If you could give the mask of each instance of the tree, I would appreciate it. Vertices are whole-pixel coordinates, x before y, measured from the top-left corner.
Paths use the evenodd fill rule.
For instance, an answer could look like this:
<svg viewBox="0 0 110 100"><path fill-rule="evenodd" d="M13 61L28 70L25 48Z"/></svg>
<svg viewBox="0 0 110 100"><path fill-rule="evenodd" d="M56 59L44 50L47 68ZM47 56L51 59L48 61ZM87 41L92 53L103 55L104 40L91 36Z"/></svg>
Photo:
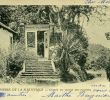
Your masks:
<svg viewBox="0 0 110 100"><path fill-rule="evenodd" d="M88 19L87 20L88 22L91 14L92 16L92 12L96 10L97 8L98 7L86 6L63 6L61 10L57 10L58 12L57 11L58 15L57 18L59 19L58 21L58 25L59 25L61 30L63 34L63 37L61 41L58 49L59 61L61 65L59 65L61 69L61 73L63 78L65 79L66 78L64 77L69 78L65 75L69 73L69 70L72 64L76 63L80 66L82 71L83 71L86 76L87 76L87 74L85 70L85 65L87 56L88 56L87 52L88 46L88 40L83 29L83 26L84 18L81 25L81 17L84 16Z"/></svg>
<svg viewBox="0 0 110 100"><path fill-rule="evenodd" d="M9 24L11 21L11 10L9 6L3 6L5 5L1 6L0 7L0 22L4 23L5 25L9 25Z"/></svg>
<svg viewBox="0 0 110 100"><path fill-rule="evenodd" d="M105 69L108 65L110 54L110 50L107 48L101 45L97 44L89 44L88 51L88 55L86 64L90 66L86 66L85 68L89 67L90 68L95 70L100 69Z"/></svg>

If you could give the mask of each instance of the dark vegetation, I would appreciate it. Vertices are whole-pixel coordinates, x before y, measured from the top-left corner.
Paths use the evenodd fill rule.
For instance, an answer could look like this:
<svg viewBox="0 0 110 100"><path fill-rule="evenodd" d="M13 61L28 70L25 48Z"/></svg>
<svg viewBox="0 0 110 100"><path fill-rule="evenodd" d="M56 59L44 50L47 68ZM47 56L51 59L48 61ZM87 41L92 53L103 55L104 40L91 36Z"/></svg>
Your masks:
<svg viewBox="0 0 110 100"><path fill-rule="evenodd" d="M15 43L13 47L13 50L10 50L9 55L7 57L7 62L6 75L10 77L15 78L18 74L23 68L23 64L25 59L26 59L26 52L24 47L23 49L23 44L19 43Z"/></svg>
<svg viewBox="0 0 110 100"><path fill-rule="evenodd" d="M95 44L90 44L88 48L88 55L86 64L85 68L88 69L98 70L101 69L106 69L107 66L109 66L110 50L110 49L107 48L101 45Z"/></svg>

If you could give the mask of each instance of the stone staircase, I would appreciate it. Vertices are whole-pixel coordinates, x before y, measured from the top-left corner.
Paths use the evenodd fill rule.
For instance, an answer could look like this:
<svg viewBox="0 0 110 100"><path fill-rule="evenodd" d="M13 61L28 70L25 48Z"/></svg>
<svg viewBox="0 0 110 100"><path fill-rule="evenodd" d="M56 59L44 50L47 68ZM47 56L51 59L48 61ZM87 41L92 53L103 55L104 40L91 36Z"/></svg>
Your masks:
<svg viewBox="0 0 110 100"><path fill-rule="evenodd" d="M60 78L59 77L58 73L54 71L54 68L52 66L51 61L42 61L30 60L26 60L25 63L25 72L22 72L20 76L22 78L33 79L35 81L59 81Z"/></svg>

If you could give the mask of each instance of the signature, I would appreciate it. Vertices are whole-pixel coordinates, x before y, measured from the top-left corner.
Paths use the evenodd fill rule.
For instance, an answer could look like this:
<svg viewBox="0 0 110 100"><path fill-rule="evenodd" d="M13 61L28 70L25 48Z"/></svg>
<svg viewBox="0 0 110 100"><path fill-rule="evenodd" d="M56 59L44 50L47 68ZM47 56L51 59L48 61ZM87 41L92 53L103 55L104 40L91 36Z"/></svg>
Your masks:
<svg viewBox="0 0 110 100"><path fill-rule="evenodd" d="M110 3L110 0L85 0L85 3L88 4L98 3L102 4L107 3L105 4Z"/></svg>
<svg viewBox="0 0 110 100"><path fill-rule="evenodd" d="M88 99L86 100L92 100L94 98L110 98L110 94L105 92L104 91L102 95L100 91L99 93L97 92L93 94L92 93L88 93L85 91L80 91L78 95L76 96L79 97L84 97Z"/></svg>
<svg viewBox="0 0 110 100"><path fill-rule="evenodd" d="M5 96L27 96L28 92L20 92L18 93L9 93Z"/></svg>
<svg viewBox="0 0 110 100"><path fill-rule="evenodd" d="M53 91L50 92L46 95L41 97L52 97L50 98L55 97L59 97L57 98L64 97L72 97L72 90L70 91L65 91L61 92Z"/></svg>
<svg viewBox="0 0 110 100"><path fill-rule="evenodd" d="M10 93L0 92L0 97L13 96L27 96L28 92L24 92L14 93Z"/></svg>
<svg viewBox="0 0 110 100"><path fill-rule="evenodd" d="M0 97L5 97L6 93L2 92L0 92Z"/></svg>

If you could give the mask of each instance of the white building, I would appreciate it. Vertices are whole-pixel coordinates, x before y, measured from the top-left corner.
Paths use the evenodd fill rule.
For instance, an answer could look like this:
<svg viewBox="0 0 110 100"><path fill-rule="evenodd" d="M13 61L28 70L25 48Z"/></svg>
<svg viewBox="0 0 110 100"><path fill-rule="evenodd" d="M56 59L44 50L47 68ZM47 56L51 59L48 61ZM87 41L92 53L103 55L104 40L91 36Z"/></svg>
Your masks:
<svg viewBox="0 0 110 100"><path fill-rule="evenodd" d="M27 50L35 53L35 54L38 58L42 58L47 59L49 58L49 44L50 36L52 29L52 27L48 24L39 24L35 25L26 25L25 28L25 45Z"/></svg>
<svg viewBox="0 0 110 100"><path fill-rule="evenodd" d="M12 29L0 22L0 49L6 51L7 51L12 48L13 42L13 35L17 33L16 32L12 30Z"/></svg>

